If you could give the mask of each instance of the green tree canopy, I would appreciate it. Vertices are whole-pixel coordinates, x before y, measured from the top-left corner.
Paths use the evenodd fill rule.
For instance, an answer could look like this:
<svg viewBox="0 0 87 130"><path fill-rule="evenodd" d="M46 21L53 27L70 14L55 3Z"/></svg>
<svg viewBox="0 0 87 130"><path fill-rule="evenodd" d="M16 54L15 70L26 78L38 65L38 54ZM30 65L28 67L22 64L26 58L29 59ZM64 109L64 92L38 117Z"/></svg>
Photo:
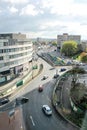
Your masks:
<svg viewBox="0 0 87 130"><path fill-rule="evenodd" d="M78 48L77 43L74 41L65 41L63 44L61 51L63 53L67 56L71 56L75 54L77 52Z"/></svg>
<svg viewBox="0 0 87 130"><path fill-rule="evenodd" d="M55 41L53 41L52 44L53 46L57 46L57 42Z"/></svg>
<svg viewBox="0 0 87 130"><path fill-rule="evenodd" d="M82 57L81 60L83 62L87 63L87 55L86 55Z"/></svg>

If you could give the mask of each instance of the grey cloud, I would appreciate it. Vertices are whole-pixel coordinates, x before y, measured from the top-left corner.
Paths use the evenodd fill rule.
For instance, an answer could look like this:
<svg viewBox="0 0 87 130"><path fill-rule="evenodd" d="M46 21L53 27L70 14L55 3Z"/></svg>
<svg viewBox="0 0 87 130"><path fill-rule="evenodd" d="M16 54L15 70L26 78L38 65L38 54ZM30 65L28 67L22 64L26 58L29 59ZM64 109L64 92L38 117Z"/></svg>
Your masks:
<svg viewBox="0 0 87 130"><path fill-rule="evenodd" d="M40 0L36 1L38 0L29 0L28 3L28 4L32 4L36 7L34 8L39 11L38 15L36 16L24 15L20 15L20 13L23 7L27 5L26 2L24 5L22 4L19 5L17 4L13 6L18 9L18 12L14 14L10 14L12 13L10 12L8 7L12 7L13 5L10 3L3 2L3 0L1 0L0 5L0 11L1 9L0 17L0 33L5 32L34 32L38 33L36 32L43 32L44 37L45 36L50 35L48 36L53 36L53 34L56 38L56 35L60 33L67 32L73 33L73 31L68 30L68 27L64 25L60 25L53 27L47 27L46 29L42 29L41 30L40 25L44 25L44 23L52 21L54 25L54 21L62 21L67 23L68 22L78 22L79 20L80 25L82 25L86 24L87 18L86 16L81 16L77 15L79 16L67 15L60 15L52 14L50 13L50 9L45 8L45 11L43 7L42 9L42 4ZM44 12L45 13L40 13L40 11Z"/></svg>

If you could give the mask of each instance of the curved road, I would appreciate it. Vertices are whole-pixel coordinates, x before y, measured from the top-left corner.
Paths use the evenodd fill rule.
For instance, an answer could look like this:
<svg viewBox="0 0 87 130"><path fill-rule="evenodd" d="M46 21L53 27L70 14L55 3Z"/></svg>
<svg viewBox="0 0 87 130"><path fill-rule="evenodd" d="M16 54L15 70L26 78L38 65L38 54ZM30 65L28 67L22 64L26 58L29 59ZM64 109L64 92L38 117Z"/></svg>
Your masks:
<svg viewBox="0 0 87 130"><path fill-rule="evenodd" d="M39 91L36 89L25 95L30 99L29 102L30 103L25 104L23 107L24 121L25 119L26 129L29 130L76 130L75 127L72 126L65 121L63 119L59 114L57 114L55 110L52 106L51 99L54 83L54 81L53 81L46 83L44 86L44 88L43 92L39 93L41 92L37 92ZM44 104L48 104L51 108L53 112L52 116L51 117L47 117L43 112L42 109L42 105Z"/></svg>
<svg viewBox="0 0 87 130"><path fill-rule="evenodd" d="M29 102L25 104L21 107L23 107L24 120L26 125L26 130L76 130L75 127L72 126L65 121L63 119L59 114L57 114L55 110L52 106L51 100L53 88L54 88L55 80L53 80L53 77L56 72L55 68L54 70L50 70L50 68L52 68L48 63L41 59L40 58L40 63L42 63L44 64L44 68L41 74L39 75L34 79L25 87L23 88L15 94L12 98L15 99L15 97L20 97L20 96L25 94L25 96L29 98ZM52 117L47 117L42 111L42 106L43 104L47 104L51 107L53 112ZM44 89L42 93L39 93L38 91L38 87L41 83L44 87ZM43 81L41 80L43 76L44 75L50 76L49 77L49 78Z"/></svg>

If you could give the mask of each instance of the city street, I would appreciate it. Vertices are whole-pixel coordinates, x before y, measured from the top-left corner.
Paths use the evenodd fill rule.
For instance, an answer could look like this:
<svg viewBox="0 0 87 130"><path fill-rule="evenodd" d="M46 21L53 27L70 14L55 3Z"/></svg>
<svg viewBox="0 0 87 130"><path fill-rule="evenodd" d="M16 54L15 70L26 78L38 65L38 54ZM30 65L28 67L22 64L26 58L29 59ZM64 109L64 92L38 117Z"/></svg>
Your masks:
<svg viewBox="0 0 87 130"><path fill-rule="evenodd" d="M24 120L26 126L26 130L44 130L44 129L46 130L50 129L51 130L55 129L54 130L60 129L58 130L76 130L74 126L74 129L72 125L71 125L66 121L57 113L52 105L51 98L52 98L52 94L55 84L56 79L53 79L54 73L55 75L57 71L61 76L61 74L65 72L61 72L59 73L59 70L61 67L54 69L51 70L52 66L51 66L46 62L40 58L39 57L39 62L43 64L44 66L43 71L35 78L25 87L21 89L10 98L12 100L13 100L18 97L22 96L22 95L29 98L29 102L21 106L23 110ZM52 117L47 117L42 111L42 105L45 105L43 104L48 104L51 108L53 112ZM43 85L43 92L41 93L38 92L38 88L40 84ZM42 79L44 75L46 75L49 77L45 80L42 80ZM11 106L13 105L9 104L7 105L8 106L2 109L5 110L7 108L7 109ZM15 102L15 101L13 101L12 103L14 106ZM58 72L57 70L58 68Z"/></svg>
<svg viewBox="0 0 87 130"><path fill-rule="evenodd" d="M38 89L36 89L25 95L26 96L29 98L29 103L25 104L23 107L23 112L26 125L27 130L29 129L32 130L42 130L40 129L45 130L43 129L48 130L59 130L57 129L62 130L78 130L76 129L75 128L75 127L71 125L66 121L57 113L52 105L51 99L54 86L55 82L53 80L45 84L44 85L43 92L39 93L41 92L38 92ZM42 109L42 105L43 105L46 104L50 106L53 112L52 116L50 117L48 117L43 113Z"/></svg>

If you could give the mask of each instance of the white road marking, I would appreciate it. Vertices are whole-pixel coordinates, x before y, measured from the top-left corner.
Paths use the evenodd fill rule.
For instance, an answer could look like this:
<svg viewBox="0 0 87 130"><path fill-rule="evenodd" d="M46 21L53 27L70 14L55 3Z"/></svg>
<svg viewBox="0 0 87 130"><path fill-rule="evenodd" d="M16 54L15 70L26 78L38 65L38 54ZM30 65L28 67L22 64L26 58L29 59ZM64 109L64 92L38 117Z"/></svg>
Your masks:
<svg viewBox="0 0 87 130"><path fill-rule="evenodd" d="M35 126L35 124L31 115L30 118L32 122L33 126Z"/></svg>

